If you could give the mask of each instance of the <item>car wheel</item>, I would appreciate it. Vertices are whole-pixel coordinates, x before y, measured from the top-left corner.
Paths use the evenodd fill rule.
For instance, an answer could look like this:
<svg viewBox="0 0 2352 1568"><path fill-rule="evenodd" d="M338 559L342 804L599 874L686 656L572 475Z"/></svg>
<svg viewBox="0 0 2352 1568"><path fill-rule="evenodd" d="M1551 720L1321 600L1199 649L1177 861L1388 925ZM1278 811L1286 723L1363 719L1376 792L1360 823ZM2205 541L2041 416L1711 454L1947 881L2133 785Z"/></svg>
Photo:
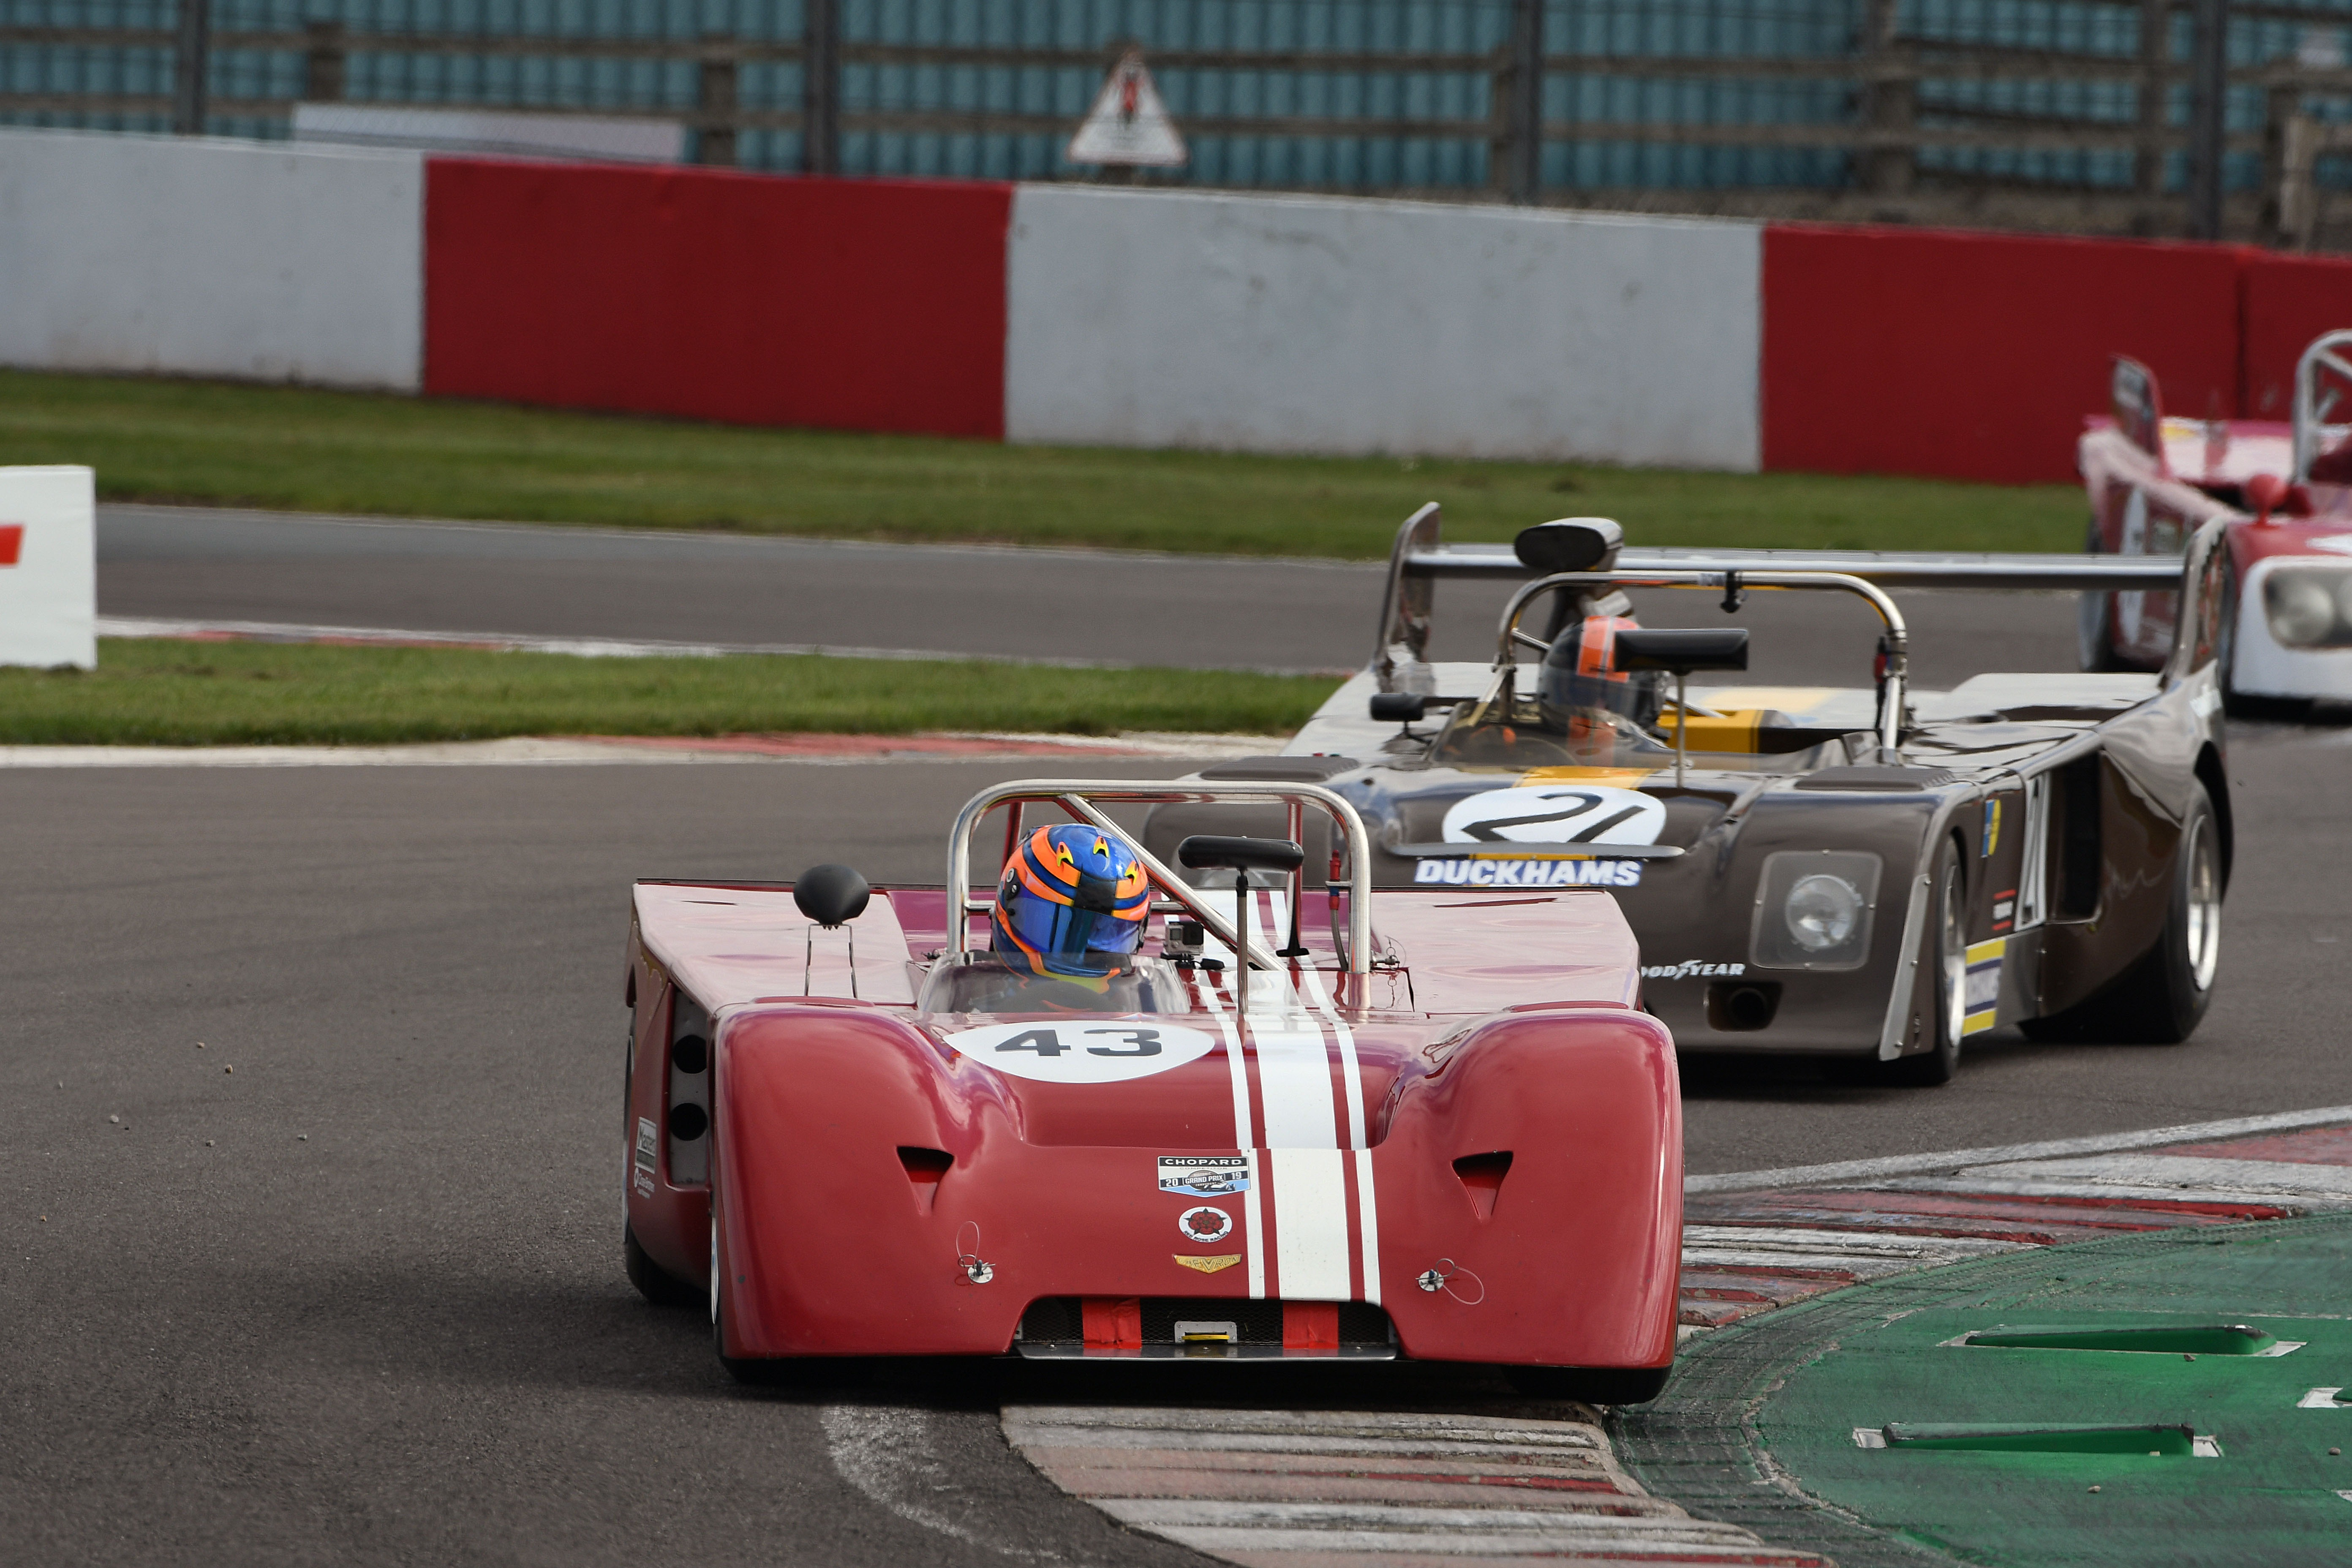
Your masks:
<svg viewBox="0 0 2352 1568"><path fill-rule="evenodd" d="M666 1271L647 1255L634 1234L633 1227L625 1220L623 1240L624 1265L628 1279L648 1303L662 1308L687 1308L703 1303L706 1294Z"/></svg>
<svg viewBox="0 0 2352 1568"><path fill-rule="evenodd" d="M1948 1084L1958 1072L1966 1010L1967 940L1966 935L1966 881L1959 845L1947 837L1936 855L1929 902L1929 921L1924 957L1935 965L1928 1050L1880 1064L1880 1081L1905 1086L1929 1087Z"/></svg>
<svg viewBox="0 0 2352 1568"><path fill-rule="evenodd" d="M2078 668L2085 671L2112 671L2120 668L2116 658L2112 634L2114 595L2106 591L2078 593ZM2085 553L2099 554L2101 542L2096 521L2094 518L2086 529Z"/></svg>
<svg viewBox="0 0 2352 1568"><path fill-rule="evenodd" d="M1606 1405L1643 1404L1656 1398L1666 1385L1673 1368L1601 1369L1529 1365L1505 1366L1505 1378L1516 1391L1532 1397L1574 1401Z"/></svg>
<svg viewBox="0 0 2352 1568"><path fill-rule="evenodd" d="M2218 973L2222 892L2219 828L2208 795L2200 784L2194 789L2171 868L2171 895L2166 925L2151 949L2099 994L2066 1011L2024 1026L2033 1039L2170 1045L2187 1040L2203 1018Z"/></svg>

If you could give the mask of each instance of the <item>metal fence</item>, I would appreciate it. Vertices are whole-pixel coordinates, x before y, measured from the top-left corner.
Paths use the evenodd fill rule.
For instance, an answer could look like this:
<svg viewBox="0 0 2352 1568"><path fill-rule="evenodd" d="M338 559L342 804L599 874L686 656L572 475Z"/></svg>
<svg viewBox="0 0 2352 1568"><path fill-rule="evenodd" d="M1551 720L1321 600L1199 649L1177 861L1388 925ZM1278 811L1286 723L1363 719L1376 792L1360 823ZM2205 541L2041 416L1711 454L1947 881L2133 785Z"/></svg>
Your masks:
<svg viewBox="0 0 2352 1568"><path fill-rule="evenodd" d="M1118 53L1139 44L1192 149L1188 168L1148 178L1226 187L1392 192L1676 210L1953 221L2121 232L2320 235L2352 146L2315 128L2352 118L2352 0L2283 5L2187 0L0 0L0 122L283 137L297 100L578 110L684 120L700 162L772 170L1034 179L1087 178L1063 147Z"/></svg>

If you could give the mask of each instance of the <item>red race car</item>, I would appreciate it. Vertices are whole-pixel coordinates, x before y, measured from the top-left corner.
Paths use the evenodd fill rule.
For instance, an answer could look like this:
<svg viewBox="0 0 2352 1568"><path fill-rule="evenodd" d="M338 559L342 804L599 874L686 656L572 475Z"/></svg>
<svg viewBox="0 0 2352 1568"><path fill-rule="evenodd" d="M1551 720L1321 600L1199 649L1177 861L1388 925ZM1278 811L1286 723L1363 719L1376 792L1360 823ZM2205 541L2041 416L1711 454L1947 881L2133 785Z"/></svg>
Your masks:
<svg viewBox="0 0 2352 1568"><path fill-rule="evenodd" d="M824 1358L923 1356L1414 1359L1503 1363L1530 1391L1622 1404L1654 1396L1673 1363L1681 1216L1681 1118L1672 1037L1638 1003L1637 944L1605 890L1371 889L1364 826L1346 799L1315 784L1019 781L975 796L953 826L945 886L871 889L853 870L819 867L796 883L642 881L635 887L626 996L633 1010L625 1120L625 1260L632 1281L652 1300L709 1302L719 1356L740 1377L822 1369ZM1138 952L1097 980L1039 973L989 948L991 897L973 898L969 863L983 817L1003 816L1008 861L1042 812L1119 835L1105 807L1181 802L1286 805L1289 838L1192 838L1177 858L1225 893L1204 889L1125 840L1150 885L1149 922ZM1297 845L1306 812L1327 815L1338 853L1313 888Z"/></svg>
<svg viewBox="0 0 2352 1568"><path fill-rule="evenodd" d="M2119 555L2176 555L2200 523L2217 517L2227 521L2228 560L2216 664L2231 711L2306 704L2315 698L2352 699L2352 431L2338 403L2352 387L2352 331L2337 331L2315 340L2297 362L2292 423L2182 419L2164 416L2156 376L2135 360L2116 359L2110 416L2094 420L2078 443L2078 462L2090 500L2089 551ZM2173 648L2176 594L2159 591L2087 592L2082 595L2081 660L2084 669L2158 668Z"/></svg>

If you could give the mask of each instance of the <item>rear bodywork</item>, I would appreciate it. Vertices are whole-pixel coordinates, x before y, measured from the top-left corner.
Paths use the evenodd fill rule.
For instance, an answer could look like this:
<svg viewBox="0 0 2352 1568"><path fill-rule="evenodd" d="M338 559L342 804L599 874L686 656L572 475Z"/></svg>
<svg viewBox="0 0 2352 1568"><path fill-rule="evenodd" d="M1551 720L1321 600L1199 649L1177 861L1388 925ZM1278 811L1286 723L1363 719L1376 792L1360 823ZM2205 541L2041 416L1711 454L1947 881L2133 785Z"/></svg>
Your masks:
<svg viewBox="0 0 2352 1568"><path fill-rule="evenodd" d="M1670 1035L1637 1007L1636 947L1615 902L1598 891L1528 906L1470 907L1447 891L1277 889L1252 895L1249 937L1261 951L1298 925L1296 951L1251 973L1246 1010L1238 1009L1232 944L1208 931L1204 964L1153 971L1174 981L1150 1010L961 1012L941 974L987 941L984 919L954 879L946 887L887 887L843 928L814 927L779 884L640 882L634 892L627 984L633 1013L624 1168L629 1228L657 1267L684 1282L723 1284L722 1352L731 1358L894 1355L1408 1357L1596 1368L1660 1368L1672 1362L1680 1227L1681 1124ZM1163 952L1184 907L1162 898L1145 950Z"/></svg>
<svg viewBox="0 0 2352 1568"><path fill-rule="evenodd" d="M1444 761L1440 721L1406 729L1368 716L1375 693L1403 692L1468 704L1491 688L1494 668L1424 661L1435 582L1451 575L1535 576L1506 546L1444 546L1433 505L1408 521L1399 539L1375 656L1276 756L1206 770L1202 778L1315 777L1352 801L1370 826L1375 879L1387 886L1448 885L1467 900L1523 900L1598 885L1620 906L1641 942L1643 1006L1668 1024L1682 1049L1813 1053L1892 1060L1931 1048L1935 973L1926 935L1930 874L1940 845L1957 846L1966 892L1967 1034L2057 1013L2102 993L2152 948L2168 919L2171 866L2194 791L2210 795L2227 851L2228 803L2210 607L2221 561L2218 527L2182 542L2182 558L2129 563L2069 558L1928 557L1624 550L1620 572L1832 572L1876 583L2076 587L2110 580L2158 582L2190 605L2190 627L2155 671L1982 675L1946 692L1898 691L1890 717L1881 689L1691 687L1691 701L1733 716L1719 726L1695 718L1684 777L1656 756L1633 766L1467 766ZM1611 859L1606 844L1533 843L1519 860L1510 844L1463 843L1454 859L1429 851L1482 812L1497 817L1542 796L1613 815L1652 814L1631 858ZM1832 963L1793 952L1774 925L1793 879L1823 864L1850 869L1868 901L1861 935ZM1182 805L1155 814L1150 844L1237 820L1231 809Z"/></svg>
<svg viewBox="0 0 2352 1568"><path fill-rule="evenodd" d="M2088 550L2123 558L2170 555L2208 522L2223 524L2225 558L2219 598L2221 676L2227 696L2262 700L2352 699L2352 427L2336 419L2335 399L2352 387L2352 334L2327 334L2309 347L2298 367L2294 420L2190 420L2165 416L2155 374L2136 362L2120 358L2114 368L2112 413L2090 422L2077 447L2089 507ZM2085 595L2083 661L2086 668L2159 669L2168 663L2175 639L2178 598L2170 593L2130 590ZM2252 486L2275 482L2280 495L2267 507Z"/></svg>

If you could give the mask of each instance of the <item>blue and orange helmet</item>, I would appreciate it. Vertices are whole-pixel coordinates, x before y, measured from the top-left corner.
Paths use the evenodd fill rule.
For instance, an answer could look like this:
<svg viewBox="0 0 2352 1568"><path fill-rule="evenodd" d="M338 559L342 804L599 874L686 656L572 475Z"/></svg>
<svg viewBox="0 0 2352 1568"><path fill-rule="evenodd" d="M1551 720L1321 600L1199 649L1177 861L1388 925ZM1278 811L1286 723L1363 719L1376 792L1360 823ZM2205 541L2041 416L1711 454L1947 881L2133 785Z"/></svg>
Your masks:
<svg viewBox="0 0 2352 1568"><path fill-rule="evenodd" d="M1134 852L1119 837L1083 825L1066 824L1037 828L1006 863L991 918L992 950L1008 959L1024 960L1034 972L1097 976L1117 966L1110 959L1136 952L1148 924L1150 893L1149 879Z"/></svg>

